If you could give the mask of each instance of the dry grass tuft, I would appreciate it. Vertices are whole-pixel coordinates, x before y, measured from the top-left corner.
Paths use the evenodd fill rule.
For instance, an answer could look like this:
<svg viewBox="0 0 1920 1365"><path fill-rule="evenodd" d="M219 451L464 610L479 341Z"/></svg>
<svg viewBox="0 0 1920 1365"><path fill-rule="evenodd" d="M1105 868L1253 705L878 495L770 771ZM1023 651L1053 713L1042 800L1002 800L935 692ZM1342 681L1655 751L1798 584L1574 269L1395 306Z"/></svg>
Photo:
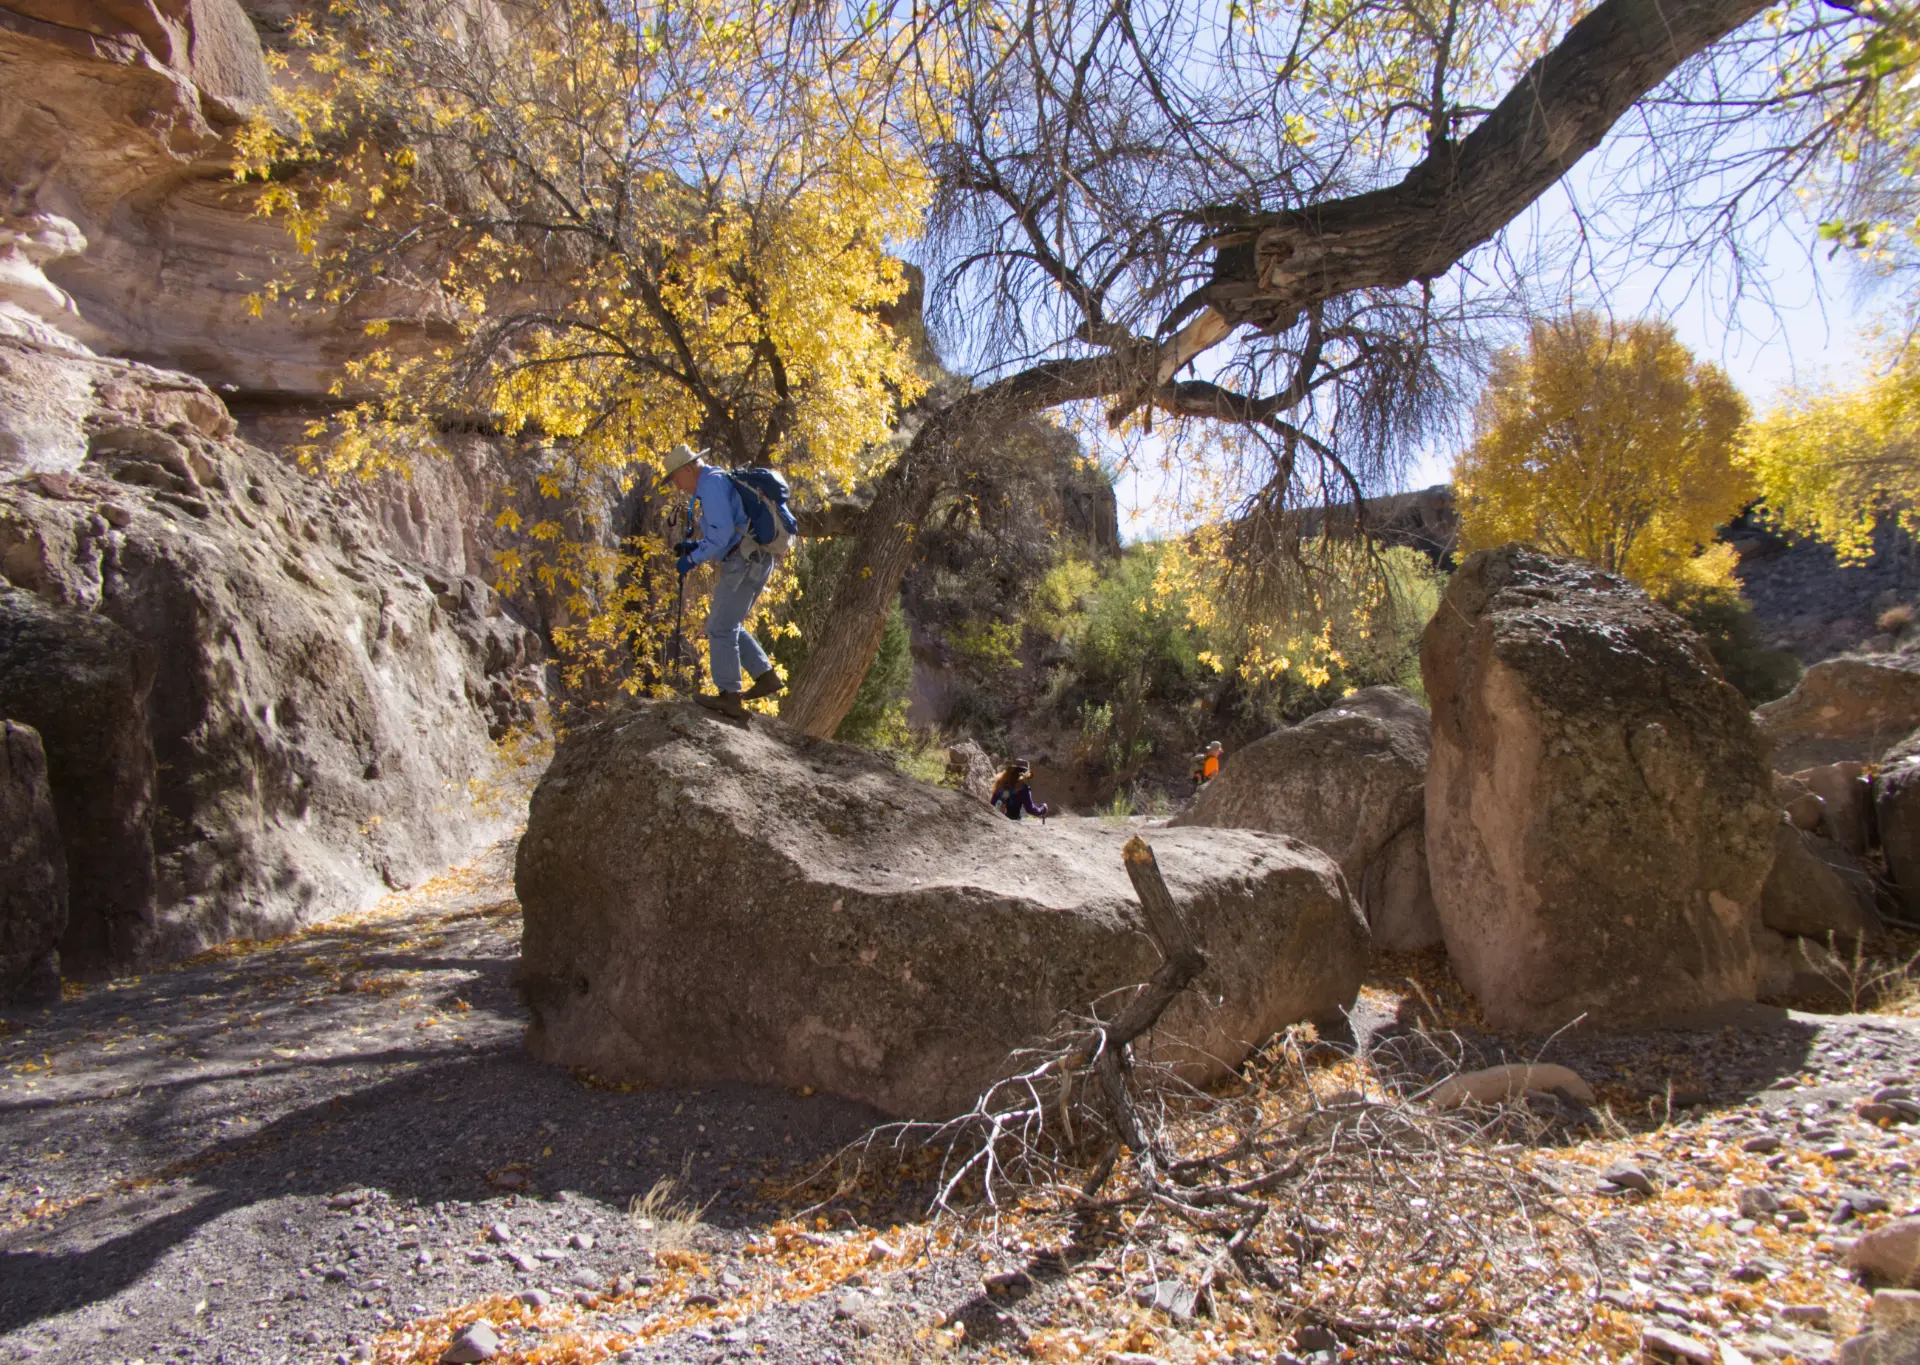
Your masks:
<svg viewBox="0 0 1920 1365"><path fill-rule="evenodd" d="M692 1187L691 1172L692 1156L688 1154L679 1176L661 1176L645 1195L635 1195L629 1205L629 1219L646 1234L654 1251L681 1250L691 1246L699 1232L707 1205L695 1203L687 1196Z"/></svg>

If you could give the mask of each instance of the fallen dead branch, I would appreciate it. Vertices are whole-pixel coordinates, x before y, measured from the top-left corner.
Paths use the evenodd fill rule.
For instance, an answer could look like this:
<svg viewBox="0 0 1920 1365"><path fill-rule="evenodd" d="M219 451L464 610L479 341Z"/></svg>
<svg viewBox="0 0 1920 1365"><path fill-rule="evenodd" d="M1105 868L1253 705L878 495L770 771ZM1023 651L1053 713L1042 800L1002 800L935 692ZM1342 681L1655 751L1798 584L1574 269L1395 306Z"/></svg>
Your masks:
<svg viewBox="0 0 1920 1365"><path fill-rule="evenodd" d="M843 1194L861 1181L864 1168L894 1172L908 1147L937 1157L930 1197L933 1210L984 1244L1047 1247L1050 1266L1092 1262L1120 1269L1140 1305L1172 1317L1245 1312L1238 1299L1256 1287L1277 1331L1329 1331L1364 1358L1440 1358L1463 1340L1516 1331L1536 1309L1565 1317L1570 1290L1593 1299L1600 1246L1562 1205L1557 1188L1530 1173L1526 1155L1544 1127L1523 1105L1435 1112L1388 1085L1366 1062L1320 1043L1310 1025L1296 1027L1241 1068L1241 1085L1201 1091L1133 1047L1207 966L1144 840L1135 837L1122 853L1162 963L1149 982L1108 997L1017 1058L1010 1074L989 1086L968 1112L943 1124L889 1124L842 1155L834 1187ZM1225 1303L1215 1297L1231 1283L1242 1287Z"/></svg>

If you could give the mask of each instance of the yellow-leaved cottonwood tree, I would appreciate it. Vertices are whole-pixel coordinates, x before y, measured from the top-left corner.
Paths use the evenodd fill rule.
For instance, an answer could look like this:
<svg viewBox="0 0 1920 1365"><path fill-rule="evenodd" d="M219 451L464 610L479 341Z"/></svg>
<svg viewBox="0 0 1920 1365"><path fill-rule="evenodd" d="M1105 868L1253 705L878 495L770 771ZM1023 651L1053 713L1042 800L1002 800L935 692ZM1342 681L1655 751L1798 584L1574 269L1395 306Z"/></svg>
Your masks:
<svg viewBox="0 0 1920 1365"><path fill-rule="evenodd" d="M777 8L726 0L660 7L635 0L342 0L281 109L258 126L247 160L318 265L312 302L391 324L388 347L345 378L345 395L368 400L320 437L336 465L417 458L404 433L449 420L474 420L555 443L561 459L616 472L685 434L743 460L780 462L809 497L867 478L872 495L782 714L814 735L830 735L856 695L930 510L993 433L1019 417L1063 407L1122 429L1224 430L1243 465L1223 554L1254 565L1291 563L1301 507L1386 488L1465 389L1485 300L1454 271L1603 140L1629 110L1749 27L1765 0L1401 1L1225 7L1189 0L848 0ZM889 253L918 235L933 309L966 350L971 380L922 393L905 346L879 321L900 280ZM654 575L550 524L543 572L576 591L582 633L609 640L632 628L631 594ZM1829 54L1880 24L1878 13L1798 5L1752 42ZM1872 92L1883 74L1851 67L1801 100L1824 111L1838 88ZM1754 113L1754 101L1711 83L1675 107ZM1744 47L1736 74L1792 112L1765 63ZM1729 152L1757 165L1751 138ZM905 408L898 442L879 441Z"/></svg>
<svg viewBox="0 0 1920 1365"><path fill-rule="evenodd" d="M1799 390L1748 427L1743 457L1770 520L1785 530L1818 538L1832 545L1843 562L1857 562L1871 554L1874 528L1886 518L1920 534L1920 355L1915 352L1915 323L1920 320L1920 78L1920 10L1910 4L1873 5L1873 23L1852 45L1845 58L1846 69L1873 77L1871 99L1830 80L1834 64L1810 53L1784 67L1783 82L1822 92L1835 152L1824 160L1808 188L1825 213L1819 236L1851 252L1858 265L1896 285L1894 312L1904 315L1870 361L1864 381Z"/></svg>
<svg viewBox="0 0 1920 1365"><path fill-rule="evenodd" d="M1736 457L1747 404L1721 369L1695 359L1662 321L1614 321L1586 312L1533 324L1527 344L1499 354L1475 416L1475 440L1454 466L1464 544L1475 549L1518 539L1558 554L1581 558L1660 591L1699 570L1698 558L1713 545L1715 529L1738 514L1751 492Z"/></svg>
<svg viewBox="0 0 1920 1365"><path fill-rule="evenodd" d="M1853 390L1833 389L1797 394L1748 428L1743 455L1745 466L1763 495L1768 519L1790 532L1814 536L1832 545L1842 562L1859 562L1872 554L1874 527L1889 517L1911 533L1920 534L1920 359L1905 345L1896 348L1882 373Z"/></svg>
<svg viewBox="0 0 1920 1365"><path fill-rule="evenodd" d="M549 499L594 478L621 483L683 439L712 447L723 465L779 465L793 481L831 495L870 475L899 408L926 388L907 338L882 320L906 284L889 242L918 234L929 184L912 149L885 120L914 117L882 77L889 54L863 28L793 30L780 13L728 0L655 7L624 0L336 0L328 25L296 29L298 69L243 137L241 174L266 181L259 208L286 221L307 261L259 301L343 310L364 323L369 350L347 365L336 390L346 405L309 429L311 462L333 476L379 474L431 456L442 425L463 420L526 443ZM501 521L527 535L499 566L508 580L531 572L567 609L559 641L576 662L657 642L672 562L659 543L612 546L603 529L552 517L523 527L511 503ZM643 671L624 677L630 689L658 680Z"/></svg>

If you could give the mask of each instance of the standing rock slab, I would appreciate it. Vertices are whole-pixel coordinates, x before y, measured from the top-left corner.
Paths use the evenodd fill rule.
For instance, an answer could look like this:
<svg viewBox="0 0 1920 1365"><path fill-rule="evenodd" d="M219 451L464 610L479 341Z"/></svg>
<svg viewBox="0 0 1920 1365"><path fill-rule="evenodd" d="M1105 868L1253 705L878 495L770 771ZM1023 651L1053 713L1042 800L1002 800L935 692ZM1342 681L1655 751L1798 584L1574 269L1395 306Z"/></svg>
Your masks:
<svg viewBox="0 0 1920 1365"><path fill-rule="evenodd" d="M1632 1026L1674 1020L1754 996L1758 967L1753 938L1778 815L1760 740L1741 696L1722 680L1696 635L1627 580L1583 564L1509 545L1475 554L1456 573L1422 642L1422 669L1432 708L1432 758L1426 792L1426 852L1450 962L1496 1026L1550 1030L1583 1015L1599 1026Z"/></svg>
<svg viewBox="0 0 1920 1365"><path fill-rule="evenodd" d="M827 1090L902 1116L943 1117L965 1109L1018 1048L1042 1038L1062 1018L1148 979L1160 963L1120 859L1126 832L1086 819L1009 823L964 794L905 778L880 756L758 719L739 728L682 703L644 703L568 735L535 793L515 872L524 918L520 990L533 1015L527 1042L535 1056L618 1080L685 1086L736 1081ZM1193 992L1169 1009L1150 1049L1199 1080L1223 1073L1269 1034L1294 1021L1329 1018L1355 998L1369 953L1367 927L1330 858L1295 840L1247 831L1167 830L1152 836L1159 864L1210 965Z"/></svg>
<svg viewBox="0 0 1920 1365"><path fill-rule="evenodd" d="M1442 938L1430 891L1424 847L1424 788L1430 748L1428 714L1411 692L1384 686L1362 689L1329 708L1259 740L1233 755L1188 809L1170 825L1248 828L1289 835L1328 852L1339 864L1368 916L1376 949L1403 950L1434 946Z"/></svg>
<svg viewBox="0 0 1920 1365"><path fill-rule="evenodd" d="M39 734L30 727L0 720L0 1002L58 999L60 982L57 946L67 921L67 882L65 860L47 778L47 765Z"/></svg>
<svg viewBox="0 0 1920 1365"><path fill-rule="evenodd" d="M1920 657L1903 654L1841 656L1813 664L1790 694L1758 707L1754 714L1762 732L1773 744L1772 765L1782 773L1846 761L1872 762L1888 747L1920 727Z"/></svg>

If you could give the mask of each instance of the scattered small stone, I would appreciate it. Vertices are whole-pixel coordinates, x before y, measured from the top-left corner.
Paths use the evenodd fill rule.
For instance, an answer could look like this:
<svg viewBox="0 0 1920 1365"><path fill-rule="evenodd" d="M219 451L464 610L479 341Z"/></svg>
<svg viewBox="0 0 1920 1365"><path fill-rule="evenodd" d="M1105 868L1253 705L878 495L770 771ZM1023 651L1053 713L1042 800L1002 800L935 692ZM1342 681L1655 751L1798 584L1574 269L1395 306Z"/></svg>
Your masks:
<svg viewBox="0 0 1920 1365"><path fill-rule="evenodd" d="M1871 1096L1872 1102L1883 1103L1901 1100L1915 1100L1915 1094L1912 1087L1902 1084L1884 1086Z"/></svg>
<svg viewBox="0 0 1920 1365"><path fill-rule="evenodd" d="M1783 1320L1794 1323L1825 1327L1830 1321L1830 1312L1826 1305L1818 1304L1791 1304L1782 1308L1780 1315Z"/></svg>
<svg viewBox="0 0 1920 1365"><path fill-rule="evenodd" d="M1920 1291L1901 1289L1879 1289L1874 1294L1871 1310L1873 1324L1877 1329L1890 1330L1920 1323Z"/></svg>
<svg viewBox="0 0 1920 1365"><path fill-rule="evenodd" d="M1842 1143L1822 1149L1821 1155L1830 1160L1837 1161L1849 1161L1858 1157L1859 1153L1857 1148L1849 1144Z"/></svg>
<svg viewBox="0 0 1920 1365"><path fill-rule="evenodd" d="M1339 1339L1329 1328L1315 1324L1309 1324L1297 1330L1291 1342L1293 1350L1305 1353L1320 1351L1338 1351L1341 1346Z"/></svg>
<svg viewBox="0 0 1920 1365"><path fill-rule="evenodd" d="M1018 1270L993 1274L985 1277L982 1283L988 1293L1002 1295L1023 1295L1030 1292L1034 1286L1031 1277L1024 1272Z"/></svg>
<svg viewBox="0 0 1920 1365"><path fill-rule="evenodd" d="M1744 1141L1741 1145L1742 1150L1755 1154L1770 1154L1778 1151L1781 1145L1779 1137L1771 1134L1760 1134Z"/></svg>
<svg viewBox="0 0 1920 1365"><path fill-rule="evenodd" d="M523 1274L532 1274L540 1268L540 1264L534 1257L523 1251L516 1249L505 1252L505 1259Z"/></svg>
<svg viewBox="0 0 1920 1365"><path fill-rule="evenodd" d="M1630 1163L1618 1161L1601 1172L1601 1180L1621 1189L1631 1190L1649 1196L1654 1195L1658 1188L1643 1168Z"/></svg>
<svg viewBox="0 0 1920 1365"><path fill-rule="evenodd" d="M578 1251L587 1251L592 1249L596 1243L592 1235L576 1232L569 1237L568 1246L572 1249Z"/></svg>
<svg viewBox="0 0 1920 1365"><path fill-rule="evenodd" d="M1643 1351L1687 1361L1699 1362L1699 1365L1716 1365L1717 1355L1712 1345L1664 1328L1653 1327L1644 1329L1642 1335Z"/></svg>
<svg viewBox="0 0 1920 1365"><path fill-rule="evenodd" d="M1783 1206L1777 1196L1765 1188L1751 1187L1740 1191L1738 1198L1738 1208L1743 1218L1753 1220L1766 1219L1781 1211Z"/></svg>
<svg viewBox="0 0 1920 1365"><path fill-rule="evenodd" d="M745 1282L737 1275L730 1271L723 1271L719 1278L720 1285L731 1291L739 1291L745 1287Z"/></svg>
<svg viewBox="0 0 1920 1365"><path fill-rule="evenodd" d="M685 1301L689 1307L702 1308L717 1308L721 1301L718 1296L707 1292L697 1292L688 1295Z"/></svg>
<svg viewBox="0 0 1920 1365"><path fill-rule="evenodd" d="M490 1359L499 1354L503 1344L497 1331L489 1320L482 1318L469 1325L456 1335L447 1349L439 1358L441 1365L469 1365Z"/></svg>
<svg viewBox="0 0 1920 1365"><path fill-rule="evenodd" d="M1920 1287L1920 1217L1908 1217L1895 1220L1863 1235L1855 1242L1849 1257L1849 1265L1862 1273L1898 1287Z"/></svg>
<svg viewBox="0 0 1920 1365"><path fill-rule="evenodd" d="M582 1268L574 1272L570 1277L569 1282L579 1288L597 1290L602 1287L603 1281L599 1275L588 1269Z"/></svg>
<svg viewBox="0 0 1920 1365"><path fill-rule="evenodd" d="M869 1265L893 1259L902 1254L893 1244L881 1238L875 1238L869 1243L866 1257Z"/></svg>
<svg viewBox="0 0 1920 1365"><path fill-rule="evenodd" d="M543 1310L551 1304L552 1300L551 1296L547 1291L536 1288L523 1291L514 1296L514 1302L535 1311Z"/></svg>
<svg viewBox="0 0 1920 1365"><path fill-rule="evenodd" d="M512 1239L511 1231L504 1222L496 1221L487 1228L487 1237L496 1244L505 1245L510 1243Z"/></svg>
<svg viewBox="0 0 1920 1365"><path fill-rule="evenodd" d="M1905 1119L1904 1111L1889 1103L1877 1102L1870 1102L1860 1105L1856 1111L1859 1118L1872 1123L1887 1122L1899 1122Z"/></svg>
<svg viewBox="0 0 1920 1365"><path fill-rule="evenodd" d="M328 1209L345 1210L354 1208L369 1201L370 1192L365 1190L356 1190L339 1193L329 1197L326 1202Z"/></svg>

